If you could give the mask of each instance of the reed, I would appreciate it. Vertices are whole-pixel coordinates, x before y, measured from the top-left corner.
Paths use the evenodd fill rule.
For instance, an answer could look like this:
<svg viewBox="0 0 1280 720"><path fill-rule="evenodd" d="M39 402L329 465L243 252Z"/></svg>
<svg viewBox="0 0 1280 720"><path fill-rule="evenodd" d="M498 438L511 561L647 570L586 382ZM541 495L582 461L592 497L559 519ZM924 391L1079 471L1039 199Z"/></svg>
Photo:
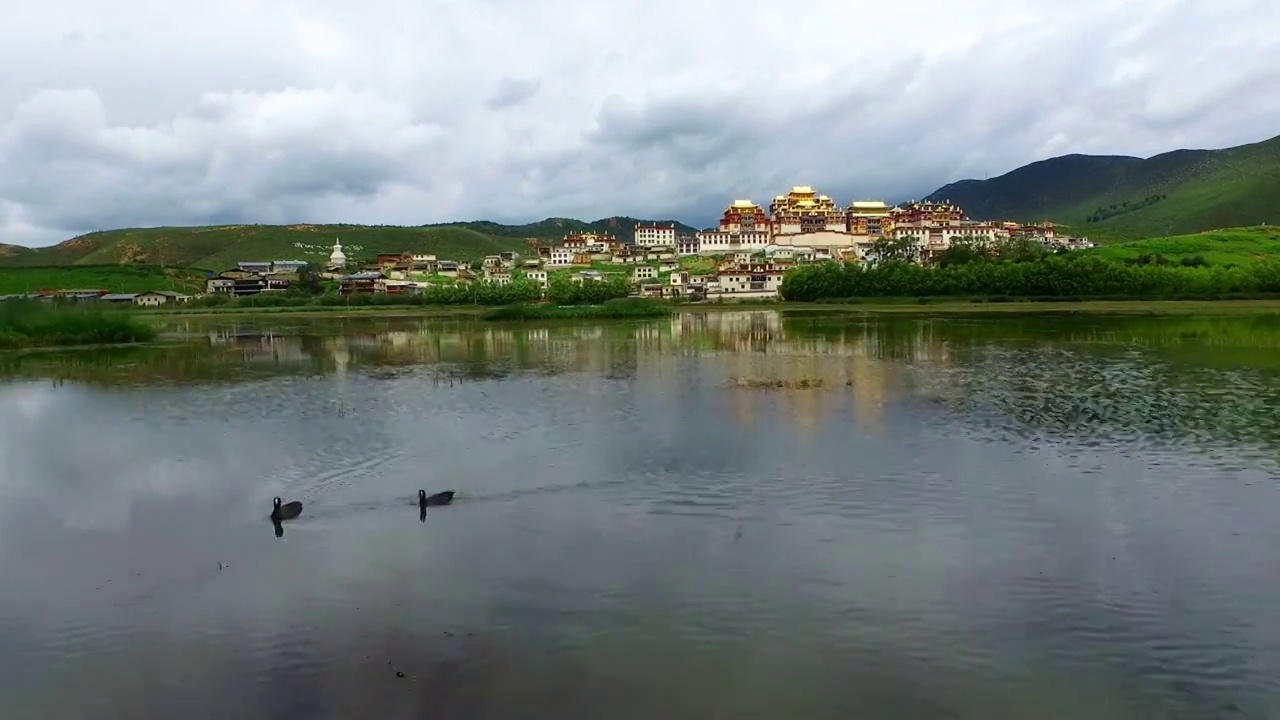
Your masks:
<svg viewBox="0 0 1280 720"><path fill-rule="evenodd" d="M36 300L17 300L0 303L0 348L113 344L149 341L159 334L156 328L120 310L107 310Z"/></svg>

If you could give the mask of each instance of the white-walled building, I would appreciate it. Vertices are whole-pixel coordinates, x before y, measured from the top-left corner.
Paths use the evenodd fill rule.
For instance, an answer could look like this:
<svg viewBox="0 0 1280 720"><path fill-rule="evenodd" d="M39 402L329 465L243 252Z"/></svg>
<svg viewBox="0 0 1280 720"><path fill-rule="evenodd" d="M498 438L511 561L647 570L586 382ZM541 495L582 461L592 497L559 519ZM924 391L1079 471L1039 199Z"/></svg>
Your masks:
<svg viewBox="0 0 1280 720"><path fill-rule="evenodd" d="M676 228L674 224L665 224L645 225L637 223L635 230L634 244L641 246L676 246Z"/></svg>

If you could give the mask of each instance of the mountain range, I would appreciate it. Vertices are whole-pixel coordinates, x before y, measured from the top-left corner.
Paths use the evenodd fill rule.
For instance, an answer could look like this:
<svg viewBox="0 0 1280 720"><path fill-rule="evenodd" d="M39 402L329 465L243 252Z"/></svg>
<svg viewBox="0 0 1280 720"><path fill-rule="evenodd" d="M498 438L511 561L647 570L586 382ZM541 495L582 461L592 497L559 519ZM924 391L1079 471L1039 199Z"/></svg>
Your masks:
<svg viewBox="0 0 1280 720"><path fill-rule="evenodd" d="M1219 228L1280 223L1280 135L1267 141L1218 150L1178 150L1146 158L1071 154L1032 163L988 180L964 180L946 185L928 196L927 200L948 200L962 207L970 217L1028 222L1048 220L1072 226L1076 232L1102 240L1134 239L1188 234Z"/></svg>
<svg viewBox="0 0 1280 720"><path fill-rule="evenodd" d="M1072 226L1072 232L1104 242L1189 234L1219 228L1280 223L1280 136L1263 142L1216 150L1178 150L1146 158L1073 154L1039 161L987 180L963 180L943 186L924 199L956 202L971 218L1031 222L1047 220ZM611 217L589 222L567 218L552 218L520 226L478 221L409 227L344 225L240 225L119 229L89 233L43 249L0 244L0 267L139 264L221 269L247 259L298 259L324 262L336 237L341 239L349 256L366 260L379 253L415 251L468 261L501 251L526 249L528 239L554 240L571 231L608 232L625 241L631 240L636 222L655 222L628 217ZM676 222L679 232L692 234L697 228Z"/></svg>

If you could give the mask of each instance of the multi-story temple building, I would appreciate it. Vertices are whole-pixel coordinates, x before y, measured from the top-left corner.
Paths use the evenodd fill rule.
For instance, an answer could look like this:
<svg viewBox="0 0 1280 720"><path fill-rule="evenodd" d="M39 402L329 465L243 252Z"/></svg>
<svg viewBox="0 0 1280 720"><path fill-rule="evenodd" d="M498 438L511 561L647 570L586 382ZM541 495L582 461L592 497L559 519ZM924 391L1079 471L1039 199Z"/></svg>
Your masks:
<svg viewBox="0 0 1280 720"><path fill-rule="evenodd" d="M769 217L760 206L746 199L737 199L726 208L716 229L697 233L697 252L704 254L717 254L746 251L751 252L762 250L769 245L771 230Z"/></svg>
<svg viewBox="0 0 1280 720"><path fill-rule="evenodd" d="M832 232L847 232L847 219L844 211L828 196L817 194L811 186L795 186L788 194L776 196L770 205L769 211L772 221L772 235L781 235L827 231Z"/></svg>
<svg viewBox="0 0 1280 720"><path fill-rule="evenodd" d="M873 237L882 237L893 230L893 208L882 201L853 201L846 210L847 231L854 235Z"/></svg>

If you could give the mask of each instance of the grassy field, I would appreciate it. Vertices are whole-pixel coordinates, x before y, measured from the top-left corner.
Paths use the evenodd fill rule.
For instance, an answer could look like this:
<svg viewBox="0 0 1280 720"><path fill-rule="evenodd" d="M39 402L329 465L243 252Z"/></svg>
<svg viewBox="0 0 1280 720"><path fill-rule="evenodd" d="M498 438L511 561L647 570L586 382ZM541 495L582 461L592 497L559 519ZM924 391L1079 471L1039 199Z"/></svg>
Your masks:
<svg viewBox="0 0 1280 720"><path fill-rule="evenodd" d="M1247 264L1266 259L1280 257L1280 226L1258 226L1245 228L1234 228L1187 235L1146 239L1099 246L1087 252L1118 260L1134 258L1144 254L1159 254L1174 262L1196 256L1203 257L1210 265Z"/></svg>
<svg viewBox="0 0 1280 720"><path fill-rule="evenodd" d="M1280 136L1267 141L1219 150L1179 150L1144 159L1131 157L1070 155L1037 162L988 180L966 180L943 187L928 197L951 200L965 209L971 217L998 220L1042 221L1047 219L1070 225L1074 232L1105 242L1187 234L1233 226L1280 223Z"/></svg>
<svg viewBox="0 0 1280 720"><path fill-rule="evenodd" d="M203 292L205 288L205 275L203 271L184 268L167 268L163 271L157 266L109 266L77 266L12 268L0 267L0 295L19 294L42 289L104 289L115 293L154 290L174 290L187 293Z"/></svg>

